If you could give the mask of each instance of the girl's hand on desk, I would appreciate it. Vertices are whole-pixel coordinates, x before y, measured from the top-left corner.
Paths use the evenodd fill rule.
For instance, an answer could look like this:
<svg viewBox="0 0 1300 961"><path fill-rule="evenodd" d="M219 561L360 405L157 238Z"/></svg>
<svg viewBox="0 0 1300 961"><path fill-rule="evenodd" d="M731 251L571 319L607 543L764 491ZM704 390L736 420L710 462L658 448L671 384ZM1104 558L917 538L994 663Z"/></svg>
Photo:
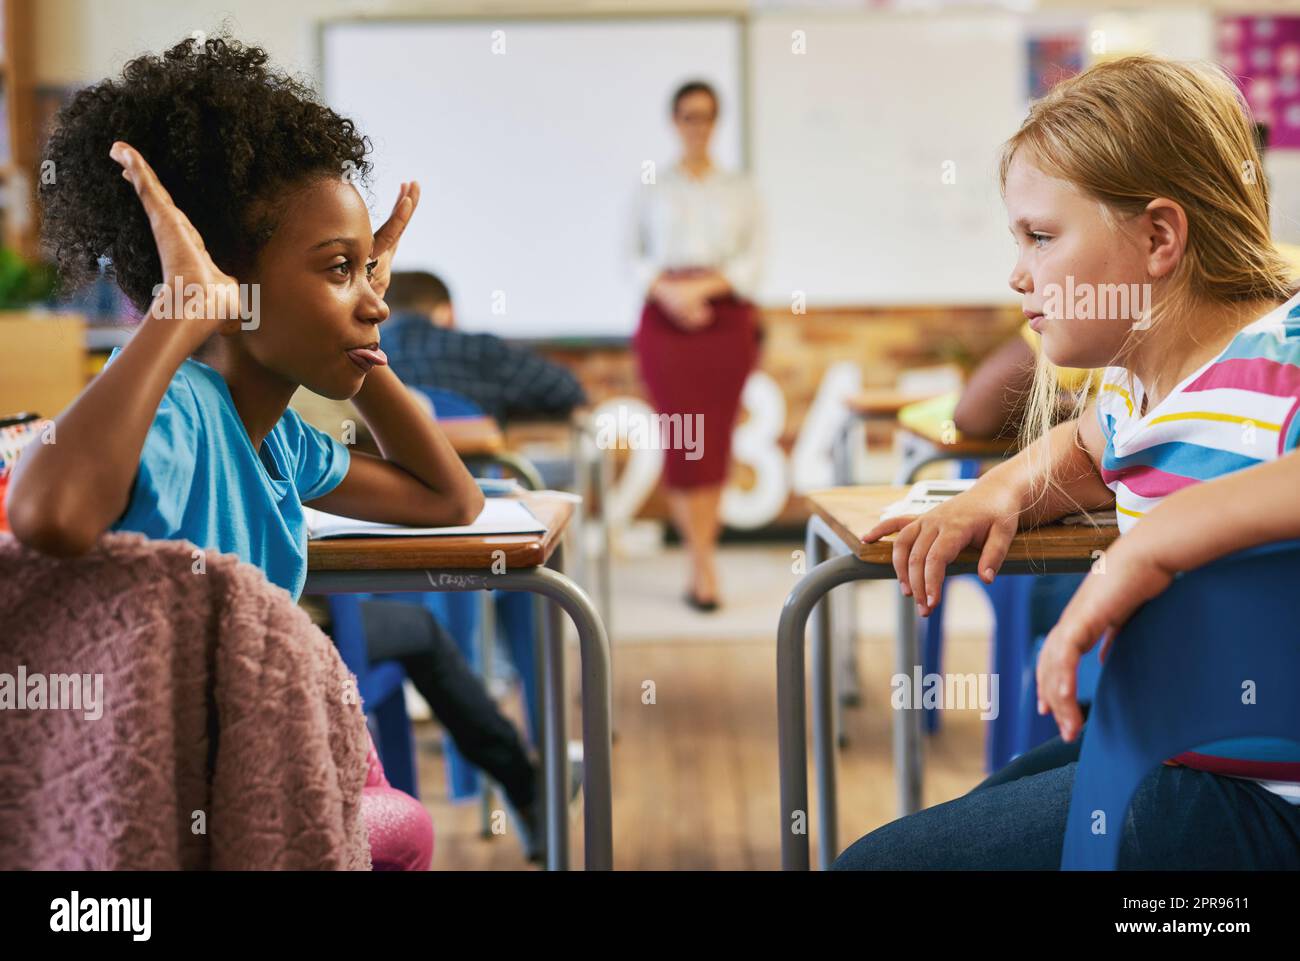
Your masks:
<svg viewBox="0 0 1300 961"><path fill-rule="evenodd" d="M174 289L170 297L161 293L151 306L149 315L160 319L193 320L195 345L200 344L227 322L241 320L239 287L235 279L218 268L209 254L202 238L185 213L179 209L149 164L135 148L118 140L111 146L110 155L123 169L123 177L133 186L148 218L161 263L163 285ZM172 308L182 304L188 309L187 299L194 286L203 292L204 306L201 317L194 319L186 308L179 316L171 316Z"/></svg>
<svg viewBox="0 0 1300 961"><path fill-rule="evenodd" d="M881 521L863 537L864 543L870 543L888 534L899 533L893 544L892 560L903 594L915 597L921 616L927 616L940 601L947 566L963 549L974 545L982 548L978 568L981 578L990 583L1005 559L1009 546L1019 527L1019 504L1005 488L995 483L975 486L922 515L896 517Z"/></svg>
<svg viewBox="0 0 1300 961"><path fill-rule="evenodd" d="M1100 640L1104 641L1100 656L1104 660L1115 633L1143 603L1163 592L1172 581L1174 574L1161 566L1147 549L1139 529L1114 542L1077 591L1045 641L1037 664L1038 710L1040 714L1052 713L1065 741L1072 741L1082 727L1082 717L1077 700L1077 676L1080 659Z"/></svg>

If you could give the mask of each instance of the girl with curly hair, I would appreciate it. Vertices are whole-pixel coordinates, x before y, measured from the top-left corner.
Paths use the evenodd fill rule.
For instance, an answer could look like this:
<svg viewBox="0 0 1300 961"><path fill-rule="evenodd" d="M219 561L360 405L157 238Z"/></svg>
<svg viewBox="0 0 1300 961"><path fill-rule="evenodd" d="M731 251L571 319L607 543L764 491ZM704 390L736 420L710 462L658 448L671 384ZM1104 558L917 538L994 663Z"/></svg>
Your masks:
<svg viewBox="0 0 1300 961"><path fill-rule="evenodd" d="M238 555L297 598L307 575L304 505L372 521L425 526L470 524L482 509L483 495L443 433L388 367L380 343L392 258L420 197L418 183L404 183L389 219L375 232L358 186L370 173L369 143L349 121L318 102L305 85L271 69L265 51L223 37L179 43L160 56L139 56L116 77L80 91L60 113L46 153L56 175L40 191L44 239L67 285L78 285L106 267L143 319L131 340L55 422L55 444L31 446L12 475L7 504L13 534L33 549L59 556L84 554L108 530L134 531ZM365 600L361 609L371 660L397 658L468 758L502 784L530 858L541 858L539 771L444 629L420 606ZM354 452L305 422L288 404L300 385L328 398L353 400L382 455Z"/></svg>
<svg viewBox="0 0 1300 961"><path fill-rule="evenodd" d="M92 276L103 262L143 319L129 344L56 420L57 443L33 447L17 466L7 499L12 530L28 546L59 556L81 555L107 530L131 530L240 555L296 597L307 574L304 506L381 522L430 526L469 523L481 509L482 495L447 439L393 374L379 345L391 260L420 197L417 183L403 184L390 218L375 232L355 182L369 175L368 141L298 82L269 68L265 51L224 38L182 41L161 56L142 56L127 64L121 76L81 90L61 112L46 153L56 176L40 190L44 240L70 285ZM288 402L300 384L331 399L352 399L378 442L382 457L355 452L303 422Z"/></svg>

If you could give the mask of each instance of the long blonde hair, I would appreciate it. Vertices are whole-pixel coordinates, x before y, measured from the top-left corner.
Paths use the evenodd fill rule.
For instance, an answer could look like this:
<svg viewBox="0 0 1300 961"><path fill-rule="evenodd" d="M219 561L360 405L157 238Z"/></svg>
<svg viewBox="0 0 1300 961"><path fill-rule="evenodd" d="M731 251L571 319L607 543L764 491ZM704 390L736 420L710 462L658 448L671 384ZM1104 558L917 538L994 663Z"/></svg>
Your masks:
<svg viewBox="0 0 1300 961"><path fill-rule="evenodd" d="M1045 173L1069 183L1100 203L1103 218L1117 230L1120 221L1143 212L1149 202L1159 196L1178 202L1186 213L1188 234L1183 255L1174 272L1153 286L1144 329L1188 320L1196 303L1287 299L1291 294L1290 267L1271 243L1268 190L1248 111L1237 87L1221 68L1213 64L1176 62L1147 54L1106 61L1059 83L1032 107L1018 131L1002 146L998 175L1003 195L1012 158L1019 155ZM1057 410L1057 369L1041 350L1020 439L1026 449L1043 439L1054 423ZM1124 366L1138 338L1132 330L1110 365ZM1087 382L1073 396L1071 417L1077 417L1088 401ZM1035 473L1041 482L1040 495L1061 487L1045 468Z"/></svg>

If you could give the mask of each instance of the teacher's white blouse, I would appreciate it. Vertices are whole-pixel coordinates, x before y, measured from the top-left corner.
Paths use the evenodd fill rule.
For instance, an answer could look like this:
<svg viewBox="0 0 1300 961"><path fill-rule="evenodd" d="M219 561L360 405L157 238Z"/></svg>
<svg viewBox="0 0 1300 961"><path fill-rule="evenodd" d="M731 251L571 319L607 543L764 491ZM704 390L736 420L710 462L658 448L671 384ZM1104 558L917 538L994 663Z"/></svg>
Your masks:
<svg viewBox="0 0 1300 961"><path fill-rule="evenodd" d="M757 297L761 252L761 218L756 190L747 175L714 169L697 180L675 165L659 170L656 183L641 185L635 198L631 257L637 283L644 293L663 269L712 268L725 275L736 296L753 301Z"/></svg>

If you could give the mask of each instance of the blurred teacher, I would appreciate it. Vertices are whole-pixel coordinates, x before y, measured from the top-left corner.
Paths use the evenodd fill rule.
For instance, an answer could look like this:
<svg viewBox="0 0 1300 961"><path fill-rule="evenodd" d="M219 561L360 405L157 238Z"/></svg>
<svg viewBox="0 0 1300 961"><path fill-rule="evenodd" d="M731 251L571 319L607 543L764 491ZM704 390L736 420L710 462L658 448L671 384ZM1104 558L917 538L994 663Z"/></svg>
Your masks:
<svg viewBox="0 0 1300 961"><path fill-rule="evenodd" d="M760 328L754 298L759 274L760 220L756 194L747 176L715 169L708 152L719 109L717 94L707 83L695 81L681 86L671 100L672 118L683 147L678 163L641 188L635 217L635 261L646 300L633 345L650 399L659 414L690 418L703 429L698 449L666 449L664 480L672 519L689 552L692 568L685 600L695 609L709 611L718 608L719 590L716 567L720 499L730 461L731 439L743 386L757 359Z"/></svg>

